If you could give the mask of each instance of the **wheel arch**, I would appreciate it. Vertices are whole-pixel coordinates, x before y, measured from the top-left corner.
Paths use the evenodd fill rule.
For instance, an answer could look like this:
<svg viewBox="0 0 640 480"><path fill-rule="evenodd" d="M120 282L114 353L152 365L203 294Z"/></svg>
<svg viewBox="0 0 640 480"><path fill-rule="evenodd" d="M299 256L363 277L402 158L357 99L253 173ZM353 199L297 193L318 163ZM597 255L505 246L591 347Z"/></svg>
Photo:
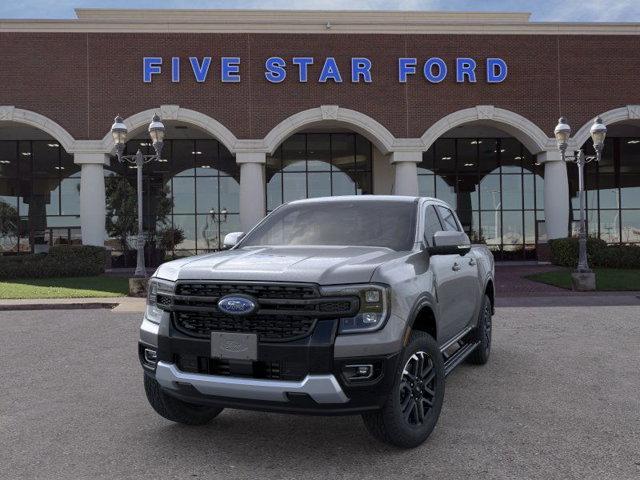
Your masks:
<svg viewBox="0 0 640 480"><path fill-rule="evenodd" d="M484 290L484 294L488 295L489 298L491 303L492 310L492 314L495 313L495 291L494 282L492 278L489 278L486 282Z"/></svg>
<svg viewBox="0 0 640 480"><path fill-rule="evenodd" d="M403 341L403 345L406 345L410 336L412 330L422 331L430 335L437 343L438 339L438 325L436 313L431 302L426 299L422 299L422 301L418 302L414 308L407 327Z"/></svg>

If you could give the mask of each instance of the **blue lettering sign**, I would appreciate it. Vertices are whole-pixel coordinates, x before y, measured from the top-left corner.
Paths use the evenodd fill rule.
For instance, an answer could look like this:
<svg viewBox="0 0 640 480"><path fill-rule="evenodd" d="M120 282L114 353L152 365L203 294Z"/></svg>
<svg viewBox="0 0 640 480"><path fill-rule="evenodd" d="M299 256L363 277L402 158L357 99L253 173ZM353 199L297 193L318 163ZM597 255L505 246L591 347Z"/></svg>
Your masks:
<svg viewBox="0 0 640 480"><path fill-rule="evenodd" d="M498 58L488 58L486 63L487 67L487 83L500 83L504 81L507 77L508 69L506 62L502 59Z"/></svg>
<svg viewBox="0 0 640 480"><path fill-rule="evenodd" d="M266 60L265 65L266 69L265 76L268 81L272 83L278 83L283 82L286 77L286 69L285 71L286 62L280 57L271 57Z"/></svg>
<svg viewBox="0 0 640 480"><path fill-rule="evenodd" d="M334 57L327 57L325 61L324 65L320 73L319 82L325 83L330 79L337 83L342 83L342 79L339 70L338 66Z"/></svg>
<svg viewBox="0 0 640 480"><path fill-rule="evenodd" d="M361 57L356 57L351 59L351 79L352 83L358 83L361 76L365 83L372 83L371 70L372 63L370 59Z"/></svg>
<svg viewBox="0 0 640 480"><path fill-rule="evenodd" d="M399 58L399 83L407 83L407 75L411 74L411 75L415 74L416 70L416 66L417 60L416 58Z"/></svg>
<svg viewBox="0 0 640 480"><path fill-rule="evenodd" d="M424 66L423 70L425 78L431 83L438 83L442 82L445 78L447 74L447 68L446 64L443 59L436 57L428 59ZM434 75L434 67L437 67L438 73Z"/></svg>
<svg viewBox="0 0 640 480"><path fill-rule="evenodd" d="M221 81L223 82L236 83L240 82L239 68L240 62L240 57L221 57Z"/></svg>
<svg viewBox="0 0 640 480"><path fill-rule="evenodd" d="M161 73L162 57L143 57L143 81L146 83L150 83L152 80L152 75Z"/></svg>
<svg viewBox="0 0 640 480"><path fill-rule="evenodd" d="M172 71L171 80L174 84L180 82L180 58L178 57L172 57Z"/></svg>
<svg viewBox="0 0 640 480"><path fill-rule="evenodd" d="M306 83L308 80L308 66L314 63L313 57L295 57L291 60L294 65L298 65L299 75L299 82Z"/></svg>
<svg viewBox="0 0 640 480"><path fill-rule="evenodd" d="M476 77L475 73L476 63L472 58L456 58L456 81L459 83L465 83L465 75L470 83L476 83Z"/></svg>
<svg viewBox="0 0 640 480"><path fill-rule="evenodd" d="M189 57L192 68L196 81L200 83L205 82L210 67L211 61L211 57L204 57L202 63L203 64L199 64L197 57Z"/></svg>

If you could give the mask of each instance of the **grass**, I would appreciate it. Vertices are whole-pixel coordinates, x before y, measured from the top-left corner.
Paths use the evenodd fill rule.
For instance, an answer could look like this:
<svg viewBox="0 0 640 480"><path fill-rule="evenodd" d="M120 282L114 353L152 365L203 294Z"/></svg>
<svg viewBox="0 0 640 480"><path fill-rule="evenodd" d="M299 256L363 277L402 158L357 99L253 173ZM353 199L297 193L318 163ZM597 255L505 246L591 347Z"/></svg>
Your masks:
<svg viewBox="0 0 640 480"><path fill-rule="evenodd" d="M640 270L636 269L615 269L597 268L593 270L596 274L596 289L599 291L631 291L640 290ZM531 280L567 289L571 289L571 268L554 271L530 275L526 277Z"/></svg>
<svg viewBox="0 0 640 480"><path fill-rule="evenodd" d="M119 277L97 276L93 277L50 278L34 279L19 279L7 281L0 281L0 299L39 299L72 298L113 297L126 296L128 292L128 279Z"/></svg>

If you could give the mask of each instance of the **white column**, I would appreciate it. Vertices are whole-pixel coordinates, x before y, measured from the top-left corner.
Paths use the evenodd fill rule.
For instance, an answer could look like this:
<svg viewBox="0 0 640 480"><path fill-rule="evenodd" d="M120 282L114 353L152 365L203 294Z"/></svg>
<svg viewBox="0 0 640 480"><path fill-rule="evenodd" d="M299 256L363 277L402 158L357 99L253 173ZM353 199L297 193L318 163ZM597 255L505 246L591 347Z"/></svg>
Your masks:
<svg viewBox="0 0 640 480"><path fill-rule="evenodd" d="M544 164L544 198L545 220L547 235L548 239L563 238L568 237L569 207L569 191L566 162L562 161L560 152L552 151L548 152L543 152L537 155L537 162Z"/></svg>
<svg viewBox="0 0 640 480"><path fill-rule="evenodd" d="M390 162L395 167L394 194L397 195L418 196L418 185L417 164L422 161L422 151L399 151L397 152L392 152Z"/></svg>
<svg viewBox="0 0 640 480"><path fill-rule="evenodd" d="M105 200L105 187L103 166L109 162L109 157L102 153L75 153L74 162L81 165L80 208L82 243L86 245L104 246L104 242L106 237L105 228L106 205Z"/></svg>
<svg viewBox="0 0 640 480"><path fill-rule="evenodd" d="M263 152L238 152L236 155L236 161L240 166L240 220L242 231L247 232L261 220L265 215L266 210L265 203L265 172L266 154Z"/></svg>

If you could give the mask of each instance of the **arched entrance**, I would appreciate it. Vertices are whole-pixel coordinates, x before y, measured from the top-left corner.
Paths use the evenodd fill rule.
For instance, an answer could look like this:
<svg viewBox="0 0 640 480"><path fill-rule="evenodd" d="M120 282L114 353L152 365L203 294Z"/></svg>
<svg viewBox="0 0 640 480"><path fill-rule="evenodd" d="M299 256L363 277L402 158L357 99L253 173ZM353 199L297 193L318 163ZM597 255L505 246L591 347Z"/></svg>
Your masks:
<svg viewBox="0 0 640 480"><path fill-rule="evenodd" d="M73 143L73 138L61 127L54 122L36 113L9 107L0 107L0 254L29 253L47 251L50 246L62 244L77 244L81 243L80 224L80 170L67 150Z"/></svg>

